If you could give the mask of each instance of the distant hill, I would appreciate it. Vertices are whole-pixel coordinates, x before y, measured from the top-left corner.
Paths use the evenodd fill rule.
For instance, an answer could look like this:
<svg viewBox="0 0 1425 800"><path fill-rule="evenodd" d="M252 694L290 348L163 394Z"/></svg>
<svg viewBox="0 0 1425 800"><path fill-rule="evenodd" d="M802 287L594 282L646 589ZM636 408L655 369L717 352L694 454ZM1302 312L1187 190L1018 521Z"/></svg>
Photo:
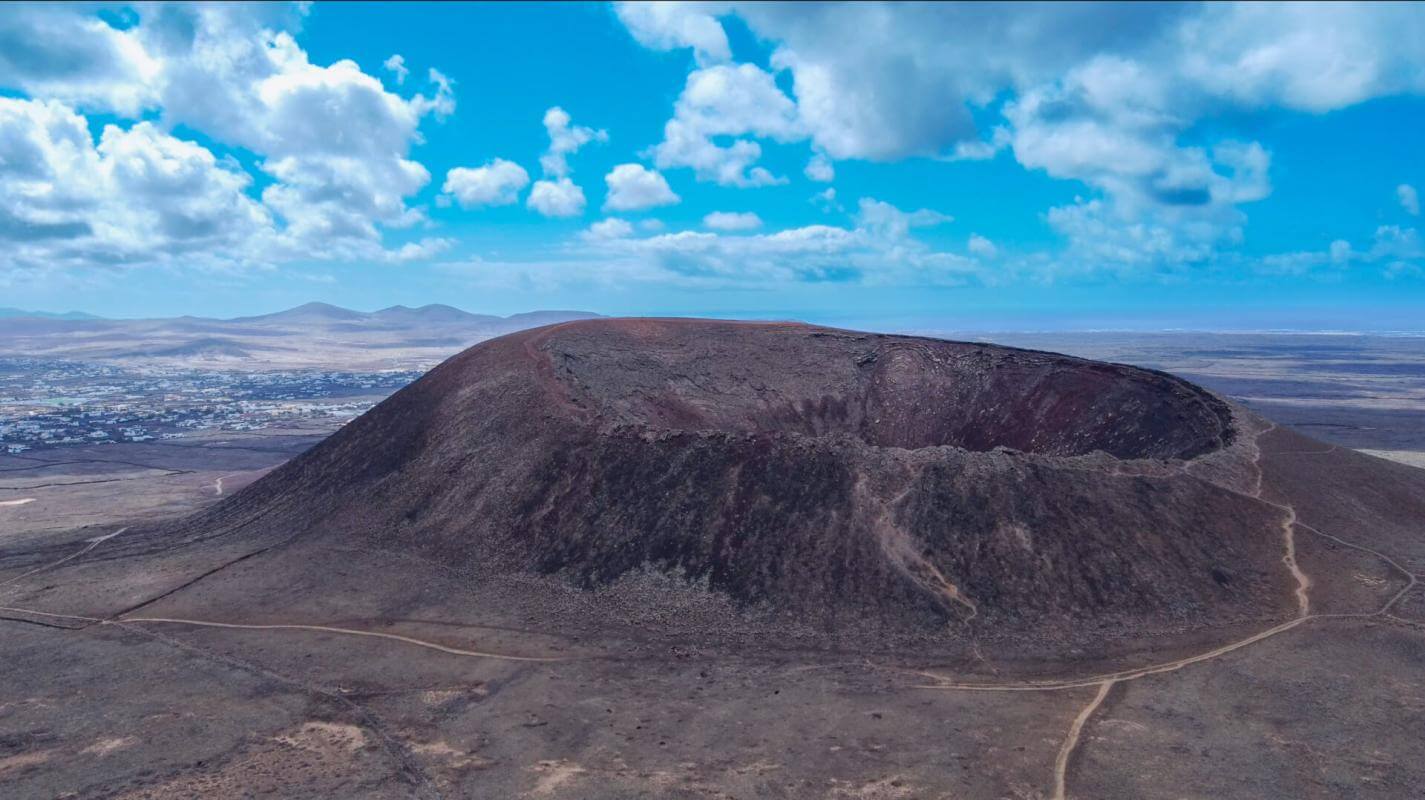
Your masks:
<svg viewBox="0 0 1425 800"><path fill-rule="evenodd" d="M339 369L343 370L424 369L479 341L529 328L566 321L594 318L600 315L579 311L539 310L504 317L471 313L449 305L431 304L415 308L398 305L371 312L357 311L317 301L273 313L228 319L187 316L158 319L105 319L88 315L38 315L25 312L0 313L0 356L20 356L101 362L122 365L238 369Z"/></svg>
<svg viewBox="0 0 1425 800"><path fill-rule="evenodd" d="M233 318L225 321L234 322L246 322L269 321L292 322L330 320L352 320L364 317L365 313L329 304L318 302L311 302L286 310L257 316Z"/></svg>
<svg viewBox="0 0 1425 800"><path fill-rule="evenodd" d="M473 314L451 306L442 304L429 304L424 306L413 308L402 305L393 306L373 312L369 316L381 320L397 322L456 323L481 322L495 322L503 319L497 316Z"/></svg>
<svg viewBox="0 0 1425 800"><path fill-rule="evenodd" d="M53 312L32 311L8 307L0 307L0 319L21 318L60 320L95 320L103 318L95 315L77 311L71 311L59 313Z"/></svg>

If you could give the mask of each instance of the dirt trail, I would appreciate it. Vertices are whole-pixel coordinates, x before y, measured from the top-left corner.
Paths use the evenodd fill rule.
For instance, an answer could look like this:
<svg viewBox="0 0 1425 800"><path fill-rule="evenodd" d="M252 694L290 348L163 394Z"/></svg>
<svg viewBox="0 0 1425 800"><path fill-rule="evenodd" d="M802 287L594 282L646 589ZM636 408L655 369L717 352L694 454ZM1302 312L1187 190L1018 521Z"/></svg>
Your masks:
<svg viewBox="0 0 1425 800"><path fill-rule="evenodd" d="M1298 605L1298 616L1304 618L1310 614L1310 601L1308 590L1311 584L1310 578L1300 568L1296 558L1295 529L1298 523L1296 510L1293 505L1276 503L1263 498L1265 472L1261 463L1263 455L1260 443L1261 437L1278 428L1277 424L1273 422L1253 437L1254 458L1253 462L1256 469L1256 486L1251 496L1258 500L1281 510L1287 515L1281 525L1283 535L1285 552L1282 559L1297 583L1296 594Z"/></svg>
<svg viewBox="0 0 1425 800"><path fill-rule="evenodd" d="M123 527L109 534L95 537L87 540L88 544L83 548L76 552L50 563L40 566L1 582L0 586L6 586L33 575L59 566L83 555L92 550L100 544L125 532L129 527Z"/></svg>
<svg viewBox="0 0 1425 800"><path fill-rule="evenodd" d="M1295 509L1290 506L1284 506L1287 516L1282 525L1285 550L1282 560L1288 568L1297 584L1295 592L1298 605L1298 616L1302 618L1307 617L1310 613L1310 601L1308 590L1311 585L1311 580L1300 568L1296 559L1295 530L1297 517Z"/></svg>
<svg viewBox="0 0 1425 800"><path fill-rule="evenodd" d="M224 493L223 483L226 479L238 476L243 473L231 473L217 477L210 487L214 492L214 497L221 497Z"/></svg>
<svg viewBox="0 0 1425 800"><path fill-rule="evenodd" d="M1094 713L1104 701L1117 681L1109 680L1100 684L1098 691L1089 704L1083 708L1073 722L1056 758L1054 786L1052 800L1066 800L1067 796L1066 774L1069 762L1082 734L1083 729Z"/></svg>
<svg viewBox="0 0 1425 800"><path fill-rule="evenodd" d="M298 630L377 638L401 642L454 655L512 661L549 663L568 660L562 657L519 656L451 647L430 641L397 634L320 625L294 624L246 624L175 618L149 617L125 617L112 622L127 624L171 624L243 630Z"/></svg>
<svg viewBox="0 0 1425 800"><path fill-rule="evenodd" d="M962 691L1049 691L1098 686L1097 694L1075 719L1060 749L1055 765L1053 800L1067 800L1067 769L1072 756L1079 743L1084 727L1115 685L1120 682L1178 670L1190 665L1214 659L1285 632L1314 619L1366 619L1379 617L1391 619L1390 610L1418 584L1419 577L1392 558L1378 551L1319 531L1298 521L1293 505L1274 502L1263 498L1265 472L1261 463L1263 455L1259 438L1278 427L1273 422L1254 436L1255 489L1248 495L1226 486L1220 487L1250 497L1280 510L1285 515L1281 524L1284 552L1282 560L1295 580L1298 615L1293 619L1243 639L1196 655L1151 666L1078 679L996 684L955 683L930 672L917 673L937 682L916 688ZM1312 583L1296 560L1295 532L1298 527L1348 547L1375 555L1407 578L1407 584L1374 612L1355 614L1312 614L1309 591Z"/></svg>

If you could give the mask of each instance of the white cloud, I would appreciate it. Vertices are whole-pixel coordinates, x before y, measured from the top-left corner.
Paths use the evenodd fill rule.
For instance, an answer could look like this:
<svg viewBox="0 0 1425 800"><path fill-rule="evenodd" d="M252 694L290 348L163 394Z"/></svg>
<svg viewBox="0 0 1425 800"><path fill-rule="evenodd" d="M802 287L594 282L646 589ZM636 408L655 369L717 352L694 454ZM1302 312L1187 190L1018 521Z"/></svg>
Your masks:
<svg viewBox="0 0 1425 800"><path fill-rule="evenodd" d="M561 108L556 106L547 110L543 118L543 123L550 140L549 148L539 161L546 176L559 178L569 175L568 157L590 142L605 142L608 138L607 132L586 127L571 125L571 116Z"/></svg>
<svg viewBox="0 0 1425 800"><path fill-rule="evenodd" d="M432 237L413 242L408 242L393 251L389 251L385 259L392 262L403 263L417 261L426 261L453 248L456 244L456 240L446 237Z"/></svg>
<svg viewBox="0 0 1425 800"><path fill-rule="evenodd" d="M664 140L651 151L659 168L688 167L694 169L699 180L708 180L730 186L759 186L784 182L762 167L755 165L761 156L761 146L751 139L737 138L727 145L717 144L715 137L759 136L781 141L793 141L801 136L795 105L776 85L772 75L751 64L718 65L697 70L690 74L683 91L675 104L674 115L665 125Z"/></svg>
<svg viewBox="0 0 1425 800"><path fill-rule="evenodd" d="M660 166L692 166L701 178L729 185L759 185L772 176L759 168L761 138L810 142L815 158L894 160L920 155L958 160L989 159L1009 147L1023 166L1092 186L1098 206L1063 208L1049 214L1063 232L1127 225L1110 242L1084 243L1101 258L1117 252L1136 264L1193 262L1240 240L1245 217L1237 207L1270 194L1268 152L1254 141L1185 145L1182 138L1199 120L1235 111L1283 108L1322 113L1381 96L1425 92L1425 14L1412 4L1044 4L1027 7L966 4L802 4L730 3L689 5L665 11L671 17L699 20L704 27L735 14L773 48L771 65L791 78L792 98L781 96L773 79L750 65L702 62L679 99L657 151ZM742 114L734 98L755 96L750 89L692 92L694 81L713 75L728 84L763 87L755 106L772 114L771 121ZM652 47L687 46L666 36Z"/></svg>
<svg viewBox="0 0 1425 800"><path fill-rule="evenodd" d="M859 202L857 220L859 227L882 238L893 239L904 239L912 227L927 227L953 222L953 217L931 210L923 209L912 212L905 212L888 203L871 198L862 198Z"/></svg>
<svg viewBox="0 0 1425 800"><path fill-rule="evenodd" d="M713 212L704 216L703 221L705 227L716 230L729 231L742 231L753 230L761 227L763 223L759 216L752 212Z"/></svg>
<svg viewBox="0 0 1425 800"><path fill-rule="evenodd" d="M730 60L732 55L724 29L714 16L693 3L665 2L621 2L615 4L616 13L632 35L644 46L657 50L692 48L700 65Z"/></svg>
<svg viewBox="0 0 1425 800"><path fill-rule="evenodd" d="M429 172L409 155L424 117L448 115L455 107L449 79L431 69L431 93L403 97L392 93L350 61L315 65L286 29L295 27L299 10L289 6L218 4L212 5L146 5L120 12L131 15L123 31L107 25L87 6L29 7L0 19L0 41L12 40L25 46L0 47L0 86L14 87L36 98L58 100L84 110L130 117L156 112L158 129L182 126L203 133L219 146L245 149L257 155L257 167L272 180L261 193L261 208L273 218L278 234L248 248L254 261L296 258L385 258L381 227L405 227L420 221L423 213L406 201L429 181ZM238 175L236 165L223 168Z"/></svg>
<svg viewBox="0 0 1425 800"><path fill-rule="evenodd" d="M626 238L632 235L634 230L633 226L625 220L615 217L611 217L593 224L582 234L583 238L595 240Z"/></svg>
<svg viewBox="0 0 1425 800"><path fill-rule="evenodd" d="M638 210L679 203L681 199L671 189L662 174L634 163L616 165L604 178L609 191L603 207L608 210L625 211Z"/></svg>
<svg viewBox="0 0 1425 800"><path fill-rule="evenodd" d="M462 207L511 205L518 202L518 194L530 181L528 173L516 163L503 159L496 158L480 167L474 168L457 167L450 170L441 191L454 197Z"/></svg>
<svg viewBox="0 0 1425 800"><path fill-rule="evenodd" d="M831 182L835 177L835 171L832 162L824 154L815 153L809 161L804 170L804 174L811 180L819 182Z"/></svg>
<svg viewBox="0 0 1425 800"><path fill-rule="evenodd" d="M1012 136L1008 127L1002 125L994 127L988 140L968 140L956 142L948 160L957 161L979 161L992 159L1001 152L1010 144Z"/></svg>
<svg viewBox="0 0 1425 800"><path fill-rule="evenodd" d="M1397 198L1402 208L1409 214L1417 217L1420 213L1420 204L1417 190L1412 186L1408 184L1400 184L1396 189Z"/></svg>
<svg viewBox="0 0 1425 800"><path fill-rule="evenodd" d="M905 212L877 200L852 229L818 224L763 234L684 231L641 238L586 238L582 246L593 248L588 269L607 269L635 279L695 286L740 287L817 282L846 282L867 285L959 285L982 281L987 274L976 258L933 250L908 234L911 226L935 224L946 218L934 212Z"/></svg>
<svg viewBox="0 0 1425 800"><path fill-rule="evenodd" d="M1410 4L1275 4L1234 3L1203 5L1171 29L1152 59L1177 69L1194 89L1214 99L1250 108L1276 105L1318 113L1342 108L1376 97L1425 90L1425 55L1419 44L1425 36L1425 15Z"/></svg>
<svg viewBox="0 0 1425 800"><path fill-rule="evenodd" d="M823 212L840 211L845 209L838 201L835 187L827 187L826 189L813 195L810 202L819 207Z"/></svg>
<svg viewBox="0 0 1425 800"><path fill-rule="evenodd" d="M1310 250L1267 255L1256 265L1258 270L1270 274L1304 275L1315 272L1326 274L1338 274L1345 268L1374 268L1384 275L1392 278L1425 274L1425 245L1416 229L1392 225L1382 225L1375 230L1370 245L1362 250L1357 248L1345 239L1333 240L1325 250Z"/></svg>
<svg viewBox="0 0 1425 800"><path fill-rule="evenodd" d="M138 29L120 30L103 21L89 9L80 6L19 4L7 7L0 17L0 85L16 88L33 97L55 99L77 107L114 111L131 118L158 104L162 64L148 52Z"/></svg>
<svg viewBox="0 0 1425 800"><path fill-rule="evenodd" d="M1221 243L1240 241L1241 235L1239 212L1229 209L1223 211L1229 218L1204 220L1159 218L1140 219L1119 206L1097 199L1051 209L1047 213L1048 224L1068 240L1068 250L1055 259L1064 272L1108 270L1126 271L1156 268L1170 270L1208 262Z"/></svg>
<svg viewBox="0 0 1425 800"><path fill-rule="evenodd" d="M403 84L409 74L409 70L405 65L405 61L403 56L399 54L393 54L383 62L384 69L392 73L397 84Z"/></svg>
<svg viewBox="0 0 1425 800"><path fill-rule="evenodd" d="M1421 238L1417 229L1391 225L1384 225L1377 228L1369 255L1373 260L1388 260L1394 262L1425 262L1425 241Z"/></svg>
<svg viewBox="0 0 1425 800"><path fill-rule="evenodd" d="M998 254L998 249L991 240L978 234L972 233L968 240L967 249L973 255L988 259L992 259Z"/></svg>
<svg viewBox="0 0 1425 800"><path fill-rule="evenodd" d="M554 180L542 180L535 182L530 191L526 202L528 207L547 217L569 217L581 215L584 211L586 202L582 189L565 176Z"/></svg>
<svg viewBox="0 0 1425 800"><path fill-rule="evenodd" d="M1210 104L1255 108L1274 104L1319 113L1384 95L1425 90L1425 56L1417 45L1425 33L1425 16L1408 4L1336 4L1323 7L1303 4L1046 4L1033 7L913 4L806 7L742 2L723 10L740 15L757 34L776 43L773 64L792 73L798 106L816 144L835 158L895 159L911 155L942 155L961 142L980 139L968 109L990 105L1001 91L1020 93L1047 84L1099 57L1130 62L1172 83L1182 124L1188 124Z"/></svg>
<svg viewBox="0 0 1425 800"><path fill-rule="evenodd" d="M1332 241L1329 247L1329 255L1332 262L1339 264L1344 264L1350 260L1352 253L1352 248L1348 241L1341 239Z"/></svg>
<svg viewBox="0 0 1425 800"><path fill-rule="evenodd" d="M0 242L4 243L0 264L12 268L140 263L195 259L208 263L243 260L275 242L276 232L270 212L246 193L252 179L233 164L222 162L202 146L167 135L147 121L126 129L108 124L96 144L84 119L60 102L0 98Z"/></svg>

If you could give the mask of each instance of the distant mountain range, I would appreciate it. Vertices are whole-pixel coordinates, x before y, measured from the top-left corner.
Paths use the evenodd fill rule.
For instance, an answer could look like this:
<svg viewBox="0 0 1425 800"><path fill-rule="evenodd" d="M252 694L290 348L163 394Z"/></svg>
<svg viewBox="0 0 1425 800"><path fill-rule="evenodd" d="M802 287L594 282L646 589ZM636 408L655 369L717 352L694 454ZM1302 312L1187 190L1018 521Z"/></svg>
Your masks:
<svg viewBox="0 0 1425 800"><path fill-rule="evenodd" d="M98 316L78 311L72 311L60 313L33 311L7 307L0 307L0 319L23 318L55 319L62 320L88 320L101 319Z"/></svg>
<svg viewBox="0 0 1425 800"><path fill-rule="evenodd" d="M251 370L256 369L424 369L481 340L541 325L601 316L582 311L542 310L503 317L470 313L448 305L434 304L414 308L397 305L370 313L314 302L275 313L228 319L193 317L127 320L107 319L76 312L60 315L8 310L0 311L0 355L100 362L121 365Z"/></svg>

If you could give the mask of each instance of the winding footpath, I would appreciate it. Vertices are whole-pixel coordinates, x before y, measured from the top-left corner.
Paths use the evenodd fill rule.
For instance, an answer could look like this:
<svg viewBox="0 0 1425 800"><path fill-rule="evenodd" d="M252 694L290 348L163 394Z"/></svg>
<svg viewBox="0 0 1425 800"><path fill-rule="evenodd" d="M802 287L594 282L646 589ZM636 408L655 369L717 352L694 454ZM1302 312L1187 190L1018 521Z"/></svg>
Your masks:
<svg viewBox="0 0 1425 800"><path fill-rule="evenodd" d="M1385 618L1400 622L1408 622L1390 614L1391 609L1419 583L1419 577L1392 558L1376 550L1319 531L1300 522L1294 507L1265 499L1260 438L1278 427L1275 422L1254 436L1256 479L1254 492L1247 494L1216 483L1221 488L1256 500L1282 511L1283 562L1294 579L1298 613L1294 618L1240 640L1191 656L1150 666L1080 678L998 683L961 683L927 671L915 672L934 681L914 688L934 690L996 692L1054 691L1097 687L1097 693L1075 718L1059 750L1054 767L1052 800L1068 800L1067 771L1085 728L1116 684L1154 675L1177 671L1188 666L1212 660L1286 632L1312 620ZM1312 614L1309 591L1312 580L1298 565L1296 557L1295 532L1297 527L1347 547L1376 556L1406 578L1406 584L1373 613Z"/></svg>
<svg viewBox="0 0 1425 800"><path fill-rule="evenodd" d="M148 617L123 617L112 622L128 624L168 624L244 630L287 630L310 631L352 636L370 637L395 641L454 655L497 660L546 663L567 660L560 657L519 656L451 647L434 642L403 635L322 625L292 624L240 624L176 618Z"/></svg>
<svg viewBox="0 0 1425 800"><path fill-rule="evenodd" d="M179 618L128 616L104 618L70 614L59 614L18 607L0 606L0 613L10 613L50 619L71 620L84 623L83 628L92 625L117 625L123 627L134 625L177 625L245 630L304 631L389 640L459 656L510 661L547 663L568 660L562 657L521 656L454 647L437 642L399 634L316 624L250 624ZM89 539L84 547L73 553L0 582L0 586L7 586L32 576L55 568L85 555L104 542L113 539L129 529L125 526L111 533Z"/></svg>
<svg viewBox="0 0 1425 800"><path fill-rule="evenodd" d="M1106 698L1117 681L1111 680L1103 682L1092 701L1077 715L1057 755L1055 765L1055 780L1052 800L1066 800L1067 796L1066 776L1069 759L1076 747L1085 725Z"/></svg>
<svg viewBox="0 0 1425 800"><path fill-rule="evenodd" d="M123 527L111 533L86 540L88 543L85 547L74 553L47 564L32 569L22 574L0 582L0 586L5 586L44 571L58 567L67 562L80 557L86 554L102 543L118 536L125 532L129 528Z"/></svg>

